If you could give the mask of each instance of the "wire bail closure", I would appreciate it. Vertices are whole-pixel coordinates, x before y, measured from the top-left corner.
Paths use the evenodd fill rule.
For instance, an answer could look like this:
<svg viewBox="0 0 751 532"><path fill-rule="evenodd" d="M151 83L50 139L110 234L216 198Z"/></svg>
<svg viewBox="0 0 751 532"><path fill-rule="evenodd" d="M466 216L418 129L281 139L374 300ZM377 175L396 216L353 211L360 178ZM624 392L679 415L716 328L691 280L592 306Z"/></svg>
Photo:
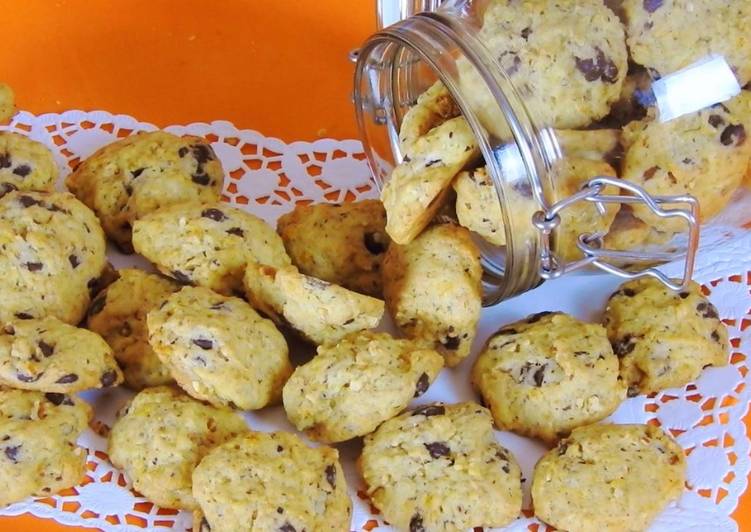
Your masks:
<svg viewBox="0 0 751 532"><path fill-rule="evenodd" d="M653 196L641 187L630 182L607 176L598 176L587 182L580 191L535 213L531 221L541 233L540 276L544 279L554 279L572 271L591 265L606 272L627 279L650 277L656 278L670 289L676 291L684 289L691 280L699 241L699 202L691 195L669 196ZM671 252L623 251L602 249L604 232L580 234L577 245L585 257L577 261L565 263L551 250L551 234L561 224L560 211L580 201L594 202L600 214L604 214L604 203L630 204L643 203L659 218L681 218L688 224L688 242L685 252ZM683 275L678 284L655 267L649 267L642 270L628 271L609 261L666 262L677 260L684 257ZM631 194L608 195L601 192L608 184ZM670 204L672 208L664 208L663 204ZM685 207L672 207L681 204Z"/></svg>

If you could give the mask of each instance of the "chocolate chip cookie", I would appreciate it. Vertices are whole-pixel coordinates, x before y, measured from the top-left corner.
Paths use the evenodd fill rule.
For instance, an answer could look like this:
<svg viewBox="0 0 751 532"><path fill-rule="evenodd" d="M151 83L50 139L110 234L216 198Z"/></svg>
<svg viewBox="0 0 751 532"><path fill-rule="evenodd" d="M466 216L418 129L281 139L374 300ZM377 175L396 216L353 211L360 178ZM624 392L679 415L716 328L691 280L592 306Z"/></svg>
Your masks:
<svg viewBox="0 0 751 532"><path fill-rule="evenodd" d="M18 133L4 131L0 133L0 195L15 190L53 191L58 175L58 170L52 154L48 148L41 143Z"/></svg>
<svg viewBox="0 0 751 532"><path fill-rule="evenodd" d="M703 296L700 286L693 282L685 290L678 292L671 291L656 279L643 279L625 283L611 296L604 314L604 323L615 354L620 358L620 373L624 381L629 387L629 395L654 392L662 389L682 386L696 379L705 366L721 366L728 363L728 334L716 308Z"/></svg>
<svg viewBox="0 0 751 532"><path fill-rule="evenodd" d="M437 403L423 406L383 423L376 432L366 437L359 464L371 501L382 512L385 519L399 530L462 532L475 527L501 527L513 521L520 514L522 503L521 476L520 469L511 453L495 441L489 410L473 403L447 405Z"/></svg>
<svg viewBox="0 0 751 532"><path fill-rule="evenodd" d="M574 428L596 422L610 415L626 397L626 389L618 377L618 359L614 354L604 328L598 324L585 323L565 314L542 312L505 326L492 336L476 361L472 373L472 382L489 407L498 428L552 442L566 435Z"/></svg>
<svg viewBox="0 0 751 532"><path fill-rule="evenodd" d="M76 440L87 427L92 415L91 407L85 402L75 397L62 394L0 388L0 429L2 454L0 454L0 506L4 507L32 495L46 497L77 484L84 478L87 452L76 445Z"/></svg>
<svg viewBox="0 0 751 532"><path fill-rule="evenodd" d="M155 264L160 271L182 284L193 284L207 287L226 295L241 291L244 268L250 261L277 267L290 265L282 240L271 227L255 215L222 203L199 204L193 203L176 205L161 209L136 221L133 230L133 243L135 250Z"/></svg>
<svg viewBox="0 0 751 532"><path fill-rule="evenodd" d="M441 81L437 81L423 93L419 96L415 105L411 107L402 119L399 132L399 140L402 151L407 151L412 144L419 138L424 136L431 130L446 121L460 115L460 111L446 87Z"/></svg>
<svg viewBox="0 0 751 532"><path fill-rule="evenodd" d="M340 204L323 204L299 205L291 212L280 217L277 223L277 230L293 263L303 273L373 297L382 297L381 268L382 259L390 241L385 232L386 215L382 204L376 200L363 201Z"/></svg>
<svg viewBox="0 0 751 532"><path fill-rule="evenodd" d="M276 269L269 266L250 264L246 271L244 281L247 296L251 304L279 325L292 329L311 342L317 344L332 344L337 342L349 333L372 328L378 325L384 313L384 301L364 295L298 272L294 267Z"/></svg>
<svg viewBox="0 0 751 532"><path fill-rule="evenodd" d="M313 360L297 368L283 389L284 408L291 422L313 439L327 443L340 442L370 433L382 422L394 416L404 409L412 399L425 392L443 367L443 359L436 351L421 348L408 340L398 340L385 333L363 332L349 334L335 345L319 347Z"/></svg>
<svg viewBox="0 0 751 532"><path fill-rule="evenodd" d="M86 159L66 179L67 188L93 210L100 219L107 235L125 252L132 252L131 235L133 225L136 220L162 207L184 202L212 203L219 200L223 185L224 171L210 144L202 138L191 136L179 137L163 131L140 132L105 146Z"/></svg>
<svg viewBox="0 0 751 532"><path fill-rule="evenodd" d="M83 317L90 300L89 287L96 284L106 264L104 235L95 215L72 195L67 193L24 192L13 191L0 198L0 272L0 297L4 303L0 306L0 322L52 316L71 324L78 324Z"/></svg>
<svg viewBox="0 0 751 532"><path fill-rule="evenodd" d="M134 488L154 503L164 507L193 510L199 507L192 494L192 472L204 456L213 448L246 431L247 427L242 417L231 410L207 405L193 399L175 387L161 386L146 389L137 394L119 413L109 435L108 452L113 464L122 469L133 483Z"/></svg>
<svg viewBox="0 0 751 532"><path fill-rule="evenodd" d="M679 498L683 491L686 469L683 451L679 445L659 428L646 425L591 425L576 429L543 457L535 467L531 489L536 517L559 530L574 530L584 532L610 530L646 530L657 515L671 502Z"/></svg>
<svg viewBox="0 0 751 532"><path fill-rule="evenodd" d="M167 278L136 269L123 269L119 272L119 278L96 297L90 307L87 318L87 328L102 336L112 348L114 355L124 374L125 384L135 390L168 383L173 381L168 368L162 364L148 342L148 332L146 322L147 313L158 306L170 295L181 287Z"/></svg>
<svg viewBox="0 0 751 532"><path fill-rule="evenodd" d="M251 432L237 437L211 451L200 463L193 474L193 495L199 503L209 529L213 532L235 532L239 530L310 531L348 532L350 528L351 506L346 481L335 449L327 447L309 448L294 434L282 432L270 433Z"/></svg>
<svg viewBox="0 0 751 532"><path fill-rule="evenodd" d="M384 260L384 293L387 307L398 328L408 337L436 349L445 357L447 366L454 367L469 354L474 338L482 304L481 269L478 250L466 228L450 224L433 225L408 245L391 244Z"/></svg>
<svg viewBox="0 0 751 532"><path fill-rule="evenodd" d="M230 406L246 410L259 409L281 398L282 387L292 372L286 341L271 321L261 317L243 299L222 296L204 287L185 287L147 314L149 343L180 386L192 396L216 406Z"/></svg>

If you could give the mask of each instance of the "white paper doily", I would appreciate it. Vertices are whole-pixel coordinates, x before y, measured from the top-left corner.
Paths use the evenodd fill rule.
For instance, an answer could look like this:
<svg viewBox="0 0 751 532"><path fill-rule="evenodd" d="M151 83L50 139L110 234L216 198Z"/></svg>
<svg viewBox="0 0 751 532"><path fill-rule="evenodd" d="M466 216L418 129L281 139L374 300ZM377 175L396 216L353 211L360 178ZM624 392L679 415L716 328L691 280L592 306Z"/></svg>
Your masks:
<svg viewBox="0 0 751 532"><path fill-rule="evenodd" d="M642 396L627 400L611 418L613 422L653 423L671 432L686 451L688 464L688 482L683 497L659 517L652 530L671 531L705 530L734 531L738 526L730 517L746 487L749 470L749 442L743 421L749 402L751 339L751 234L741 227L748 222L751 194L740 195L731 210L704 232L695 276L718 309L729 330L732 346L729 366L706 369L698 381L683 388L664 391L651 398ZM359 141L321 140L288 144L250 130L239 130L227 121L166 127L171 133L200 135L211 141L227 172L224 198L261 216L271 223L298 203L348 201L377 195ZM95 405L96 419L93 429L83 435L79 443L89 449L88 474L83 484L52 497L27 500L0 510L0 515L30 514L62 523L119 532L141 532L145 530L190 530L190 514L157 507L132 491L128 479L108 462L105 436L118 408L132 395L124 389L82 394ZM73 111L37 116L21 111L5 129L19 131L51 147L63 176L81 160L106 143L140 130L152 130L156 127L127 116L100 112ZM564 310L584 319L598 321L607 297L620 281L607 275L580 274L545 283L542 287L483 312L474 352L501 325L540 310ZM364 487L353 466L361 445L356 442L338 446L354 503L353 530L390 530L362 496ZM477 400L468 383L469 360L457 368L444 371L429 391L416 402ZM522 466L525 489L529 484L533 465L545 449L540 443L503 432L497 432L498 439L514 453ZM258 430L293 430L280 407L245 414L250 426ZM505 530L518 531L547 529L527 513ZM117 267L143 262L111 252L113 262Z"/></svg>

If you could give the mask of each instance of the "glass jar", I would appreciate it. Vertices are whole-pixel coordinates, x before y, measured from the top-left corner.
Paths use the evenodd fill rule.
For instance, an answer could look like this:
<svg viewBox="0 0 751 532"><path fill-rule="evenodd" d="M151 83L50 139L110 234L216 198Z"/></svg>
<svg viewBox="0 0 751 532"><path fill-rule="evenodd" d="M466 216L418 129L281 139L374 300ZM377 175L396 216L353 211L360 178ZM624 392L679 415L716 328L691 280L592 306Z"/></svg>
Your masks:
<svg viewBox="0 0 751 532"><path fill-rule="evenodd" d="M397 243L407 243L431 219L451 218L473 230L482 252L486 304L492 304L531 289L547 279L590 266L628 278L653 276L677 290L689 282L699 238L699 225L721 210L740 186L751 156L751 142L745 142L751 106L742 87L751 75L751 39L745 37L740 50L725 46L723 39L703 39L699 30L690 50L670 50L671 16L661 0L584 1L518 0L377 1L380 30L359 48L354 95L357 118L365 150L389 215L390 232ZM686 263L680 280L667 279L654 265L681 258ZM751 2L734 0L709 18L730 17L735 9L745 21ZM463 155L455 136L468 127L473 138Z"/></svg>

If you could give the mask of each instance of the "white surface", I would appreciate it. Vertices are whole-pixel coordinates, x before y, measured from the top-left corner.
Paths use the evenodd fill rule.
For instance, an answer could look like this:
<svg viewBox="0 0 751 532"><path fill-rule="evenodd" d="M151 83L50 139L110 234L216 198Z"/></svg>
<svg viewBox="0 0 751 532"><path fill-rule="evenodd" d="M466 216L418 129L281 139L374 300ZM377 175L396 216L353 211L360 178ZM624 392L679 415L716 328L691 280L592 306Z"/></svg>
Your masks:
<svg viewBox="0 0 751 532"><path fill-rule="evenodd" d="M610 420L617 423L659 421L663 427L684 430L677 438L688 454L688 487L680 501L665 511L653 526L653 530L675 531L702 530L734 531L738 528L729 516L745 488L749 465L749 443L742 420L749 401L748 362L741 356L730 366L706 370L693 386L663 392L652 398L638 397L625 401ZM214 147L237 190L226 193L230 202L247 201L247 207L272 223L293 206L290 198L335 201L376 195L358 142L325 140L287 144L248 130L239 131L226 121L167 128L176 134L215 135ZM90 483L77 489L74 495L51 497L54 506L30 499L1 510L0 515L15 515L27 512L64 523L115 531L188 529L192 518L186 513L160 516L158 507L135 508L146 500L131 492L126 478L107 461L105 439L88 430L79 442L90 450ZM735 214L705 231L695 279L711 288L710 297L724 318L736 320L729 337L738 339L740 347L732 351L751 354L751 326L741 333L742 319L751 319L751 288L745 283L751 269L751 236L737 228L748 219ZM597 321L607 297L619 281L603 274L578 274L547 283L535 290L483 312L474 352L501 325L540 310L564 310L584 319ZM43 142L53 150L63 172L68 173L68 163L115 139L116 134L155 128L126 116L114 116L104 112L85 113L73 111L58 115L35 116L21 112L6 129L21 131ZM446 370L418 403L440 400L446 401L477 400L467 381L471 358L453 370ZM354 505L353 530L360 530L369 519L378 519L378 531L389 530L356 494L363 486L353 466L361 445L357 442L339 446ZM540 443L499 431L496 436L520 460L527 487L534 464L545 449ZM124 390L84 393L95 406L97 420L110 426L115 412L132 394ZM246 414L249 424L257 430L293 430L280 407ZM506 530L526 530L538 521L521 518ZM111 253L115 266L145 262ZM77 511L62 511L64 502L81 503ZM140 518L144 526L125 524L126 515ZM104 517L115 516L121 524L112 526ZM739 205L747 205L748 197L738 197ZM728 278L740 273L741 283ZM82 515L88 510L97 514L93 517Z"/></svg>

